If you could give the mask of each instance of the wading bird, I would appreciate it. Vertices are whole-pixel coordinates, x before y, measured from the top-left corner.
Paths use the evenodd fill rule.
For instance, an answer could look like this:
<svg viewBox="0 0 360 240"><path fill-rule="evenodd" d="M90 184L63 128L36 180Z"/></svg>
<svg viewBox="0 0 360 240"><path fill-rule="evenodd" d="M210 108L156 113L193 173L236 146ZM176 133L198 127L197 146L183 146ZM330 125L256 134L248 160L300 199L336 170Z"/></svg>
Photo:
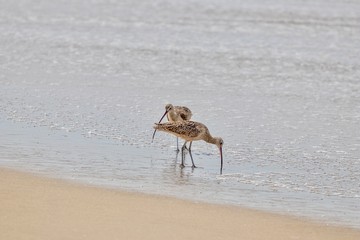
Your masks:
<svg viewBox="0 0 360 240"><path fill-rule="evenodd" d="M190 109L184 106L174 106L171 104L167 104L165 107L165 112L161 118L158 123L161 123L162 120L165 116L166 115L169 122L188 121L191 119L192 113ZM152 139L153 141L156 131L156 129L155 129L153 134ZM179 151L178 142L178 136L177 139L177 151Z"/></svg>
<svg viewBox="0 0 360 240"><path fill-rule="evenodd" d="M187 142L190 142L189 147L189 152L192 162L192 167L196 167L193 160L191 152L191 146L193 141L203 140L209 143L214 144L219 148L221 161L220 174L222 174L223 165L223 161L222 150L223 142L222 138L218 137L212 137L207 127L203 124L198 122L190 121L179 121L177 122L155 123L154 128L156 130L163 131L172 134L185 140L185 142L182 148L182 159L181 166L184 166L185 153L184 152Z"/></svg>

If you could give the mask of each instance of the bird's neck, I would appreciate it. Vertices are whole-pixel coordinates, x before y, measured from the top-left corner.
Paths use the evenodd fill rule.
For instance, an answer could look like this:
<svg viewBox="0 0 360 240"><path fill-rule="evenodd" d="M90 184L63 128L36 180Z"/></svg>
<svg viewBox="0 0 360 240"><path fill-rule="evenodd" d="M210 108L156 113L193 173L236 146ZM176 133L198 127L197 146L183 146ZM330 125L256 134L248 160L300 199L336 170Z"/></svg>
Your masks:
<svg viewBox="0 0 360 240"><path fill-rule="evenodd" d="M207 134L204 140L209 143L214 144L216 144L216 138L212 137L209 133L208 136Z"/></svg>
<svg viewBox="0 0 360 240"><path fill-rule="evenodd" d="M177 120L177 116L174 111L169 111L168 114L168 120L172 121L176 121Z"/></svg>

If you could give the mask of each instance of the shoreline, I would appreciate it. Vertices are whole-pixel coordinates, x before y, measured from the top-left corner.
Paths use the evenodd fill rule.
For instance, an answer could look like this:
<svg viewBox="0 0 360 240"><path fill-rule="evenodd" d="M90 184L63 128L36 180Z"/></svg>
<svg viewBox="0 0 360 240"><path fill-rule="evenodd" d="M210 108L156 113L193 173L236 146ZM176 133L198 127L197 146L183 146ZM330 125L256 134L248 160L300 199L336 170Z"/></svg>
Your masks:
<svg viewBox="0 0 360 240"><path fill-rule="evenodd" d="M107 239L249 239L360 239L360 230L337 226L330 226L304 219L232 206L193 202L175 198L116 190L90 186L63 180L49 178L6 168L0 166L0 173L2 180L0 186L0 239Z"/></svg>

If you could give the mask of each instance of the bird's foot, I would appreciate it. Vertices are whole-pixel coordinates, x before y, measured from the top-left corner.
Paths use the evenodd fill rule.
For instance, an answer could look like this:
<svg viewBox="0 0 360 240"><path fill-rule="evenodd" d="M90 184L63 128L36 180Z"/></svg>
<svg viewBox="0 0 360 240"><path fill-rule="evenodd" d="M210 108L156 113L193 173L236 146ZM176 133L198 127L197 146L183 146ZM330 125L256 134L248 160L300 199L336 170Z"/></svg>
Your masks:
<svg viewBox="0 0 360 240"><path fill-rule="evenodd" d="M192 165L193 170L194 168L198 168L197 167L196 165Z"/></svg>
<svg viewBox="0 0 360 240"><path fill-rule="evenodd" d="M185 168L185 165L184 164L180 164L181 169L182 168Z"/></svg>

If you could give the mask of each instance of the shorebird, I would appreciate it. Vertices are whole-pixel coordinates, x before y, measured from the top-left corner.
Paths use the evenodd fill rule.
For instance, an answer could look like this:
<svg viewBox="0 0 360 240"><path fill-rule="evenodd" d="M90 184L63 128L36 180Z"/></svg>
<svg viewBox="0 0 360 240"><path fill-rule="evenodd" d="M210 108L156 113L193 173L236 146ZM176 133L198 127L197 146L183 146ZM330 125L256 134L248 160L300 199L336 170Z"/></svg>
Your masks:
<svg viewBox="0 0 360 240"><path fill-rule="evenodd" d="M161 118L158 123L161 123L162 120L165 116L166 115L169 122L188 121L191 119L192 113L190 109L184 106L174 106L171 104L167 104L165 107L165 112ZM155 129L153 134L152 139L153 141L156 131L156 129ZM177 151L179 151L178 142L178 136L177 139Z"/></svg>
<svg viewBox="0 0 360 240"><path fill-rule="evenodd" d="M219 148L220 153L221 163L220 174L222 174L223 162L222 150L223 142L222 138L218 137L212 137L207 127L203 124L198 122L190 121L179 121L177 122L155 123L154 128L156 130L163 131L172 134L185 140L185 142L182 148L182 160L181 165L183 168L184 164L185 155L184 151L187 142L190 142L189 147L189 152L192 162L192 168L196 167L194 163L193 158L191 152L192 141L202 140L215 145Z"/></svg>

